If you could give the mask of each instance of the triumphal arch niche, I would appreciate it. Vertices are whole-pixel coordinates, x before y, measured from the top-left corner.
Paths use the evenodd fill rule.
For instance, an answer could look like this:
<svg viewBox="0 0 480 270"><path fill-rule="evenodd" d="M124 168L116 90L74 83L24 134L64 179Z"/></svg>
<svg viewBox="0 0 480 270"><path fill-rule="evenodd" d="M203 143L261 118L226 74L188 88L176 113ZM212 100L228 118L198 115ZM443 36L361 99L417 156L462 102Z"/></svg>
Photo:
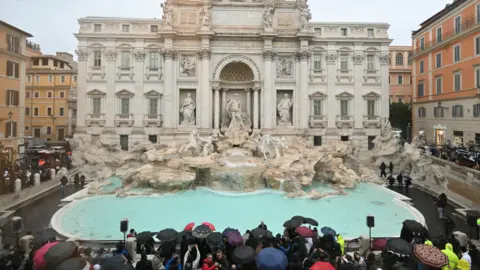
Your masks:
<svg viewBox="0 0 480 270"><path fill-rule="evenodd" d="M196 90L176 103L180 105L180 126L188 124L195 128L221 132L227 135L236 137L235 141L240 141L251 132L268 130L270 133L282 128L284 135L295 134L297 128L308 128L308 114L300 121L300 104L294 105L295 96L298 101L308 103L308 42L315 34L309 24L310 14L306 0L167 0L163 6L163 25L158 34L164 39L164 51L175 50L179 60L193 51L198 51L195 74L176 78L165 77L165 100L169 98L169 91L187 80L192 81L195 76L198 83ZM166 62L165 69L174 68L174 63ZM180 66L182 72L186 65L184 60ZM299 67L303 68L306 72L295 71ZM281 80L281 90L277 84L277 80ZM169 127L167 121L164 130ZM172 94L173 99L179 95ZM170 83L169 80L178 80Z"/></svg>

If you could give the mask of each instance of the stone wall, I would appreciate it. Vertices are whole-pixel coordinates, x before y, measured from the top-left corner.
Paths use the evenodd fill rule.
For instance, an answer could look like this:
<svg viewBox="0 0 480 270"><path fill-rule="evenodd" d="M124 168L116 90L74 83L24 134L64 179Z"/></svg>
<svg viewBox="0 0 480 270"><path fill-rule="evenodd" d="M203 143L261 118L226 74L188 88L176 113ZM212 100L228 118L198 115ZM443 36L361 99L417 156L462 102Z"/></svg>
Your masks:
<svg viewBox="0 0 480 270"><path fill-rule="evenodd" d="M451 191L471 201L476 204L480 204L480 171L471 169L466 167L456 165L455 163L447 161L434 157L430 157L433 163L441 166L445 168L445 176L447 181L446 188Z"/></svg>

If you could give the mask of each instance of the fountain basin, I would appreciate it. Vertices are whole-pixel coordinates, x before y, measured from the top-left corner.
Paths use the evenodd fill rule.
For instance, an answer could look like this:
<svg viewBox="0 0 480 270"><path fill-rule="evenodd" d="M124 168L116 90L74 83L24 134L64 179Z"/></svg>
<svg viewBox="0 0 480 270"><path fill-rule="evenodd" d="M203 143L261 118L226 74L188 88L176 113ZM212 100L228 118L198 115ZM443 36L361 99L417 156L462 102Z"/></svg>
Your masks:
<svg viewBox="0 0 480 270"><path fill-rule="evenodd" d="M423 217L417 210L403 200L409 199L378 185L362 183L353 190L349 190L348 196L332 196L317 201L304 198L286 199L283 192L268 190L258 191L250 193L219 192L203 188L171 194L147 196L129 196L121 199L113 195L99 195L74 201L59 210L53 217L51 223L53 228L62 236L86 241L123 239L123 235L118 230L118 222L128 217L130 226L139 232L147 230L158 231L164 228L174 228L181 231L187 223L192 222L199 224L205 221L212 222L218 229L233 227L243 231L254 228L263 220L274 233L283 231L283 222L295 215L302 215L316 219L323 226L331 226L348 239L368 234L368 229L365 225L366 215L375 215L376 225L371 234L376 237L387 237L398 236L404 219L413 219L425 224ZM328 187L318 186L317 191L329 191Z"/></svg>

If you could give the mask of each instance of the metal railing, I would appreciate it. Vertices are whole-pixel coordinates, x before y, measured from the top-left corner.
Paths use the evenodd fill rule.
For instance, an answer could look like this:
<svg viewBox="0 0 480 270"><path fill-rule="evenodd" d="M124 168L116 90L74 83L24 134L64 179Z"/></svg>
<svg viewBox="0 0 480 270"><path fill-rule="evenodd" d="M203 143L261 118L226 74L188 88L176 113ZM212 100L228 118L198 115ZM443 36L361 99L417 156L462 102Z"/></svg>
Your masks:
<svg viewBox="0 0 480 270"><path fill-rule="evenodd" d="M459 28L443 33L440 41L436 36L434 40L425 43L423 47L420 46L420 38L417 39L417 47L414 51L414 57L437 46L445 43L456 37L461 35L470 30L480 25L480 18L473 16L467 18L460 26Z"/></svg>

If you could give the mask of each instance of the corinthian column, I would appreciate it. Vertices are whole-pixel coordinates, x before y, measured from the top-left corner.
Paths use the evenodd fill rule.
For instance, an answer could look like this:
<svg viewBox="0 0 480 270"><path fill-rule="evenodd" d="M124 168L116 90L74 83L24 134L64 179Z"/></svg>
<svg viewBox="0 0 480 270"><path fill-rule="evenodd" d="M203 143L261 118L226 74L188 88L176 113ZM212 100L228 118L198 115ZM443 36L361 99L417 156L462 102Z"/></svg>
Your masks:
<svg viewBox="0 0 480 270"><path fill-rule="evenodd" d="M199 119L199 127L206 129L211 128L211 109L210 111L211 105L211 90L209 76L209 68L210 64L211 50L207 49L204 49L198 52L201 60L201 66L202 66L200 82L201 82L199 92L197 92L197 107L200 103L199 117L196 118Z"/></svg>
<svg viewBox="0 0 480 270"><path fill-rule="evenodd" d="M246 88L248 89L245 89L247 96L247 101L246 105L247 113L249 116L250 117L252 117L251 110L251 93L250 89Z"/></svg>
<svg viewBox="0 0 480 270"><path fill-rule="evenodd" d="M296 101L297 110L296 110L299 114L299 128L303 129L307 129L308 125L309 115L310 111L307 109L309 104L308 86L309 78L308 65L308 61L311 55L309 51L305 50L297 53L297 58L300 62L300 79L299 84L300 90L299 88L300 95L296 95L301 99Z"/></svg>
<svg viewBox="0 0 480 270"><path fill-rule="evenodd" d="M177 112L177 110L173 110L173 100L174 102L173 96L175 92L173 88L174 82L173 83L174 78L173 73L173 61L177 56L177 51L170 49L168 49L163 52L165 61L164 78L164 90L162 111L163 121L163 126L166 128L173 128L174 124L172 119L176 119L173 114Z"/></svg>
<svg viewBox="0 0 480 270"><path fill-rule="evenodd" d="M220 127L220 90L222 90L218 87L215 87L214 92L215 90L214 105L214 128L218 131Z"/></svg>
<svg viewBox="0 0 480 270"><path fill-rule="evenodd" d="M259 87L256 87L252 89L254 94L253 97L253 128L254 130L258 130L259 128L259 106L258 93L260 89ZM269 102L265 102L266 105Z"/></svg>
<svg viewBox="0 0 480 270"><path fill-rule="evenodd" d="M273 83L272 66L272 62L275 57L276 53L270 50L268 50L263 53L264 61L264 88L262 92L263 96L262 125L264 129L270 129L274 127L275 118L273 117L275 114L275 109L271 107L276 101L272 98L275 94L275 89L273 89ZM253 128L258 128L257 126Z"/></svg>

